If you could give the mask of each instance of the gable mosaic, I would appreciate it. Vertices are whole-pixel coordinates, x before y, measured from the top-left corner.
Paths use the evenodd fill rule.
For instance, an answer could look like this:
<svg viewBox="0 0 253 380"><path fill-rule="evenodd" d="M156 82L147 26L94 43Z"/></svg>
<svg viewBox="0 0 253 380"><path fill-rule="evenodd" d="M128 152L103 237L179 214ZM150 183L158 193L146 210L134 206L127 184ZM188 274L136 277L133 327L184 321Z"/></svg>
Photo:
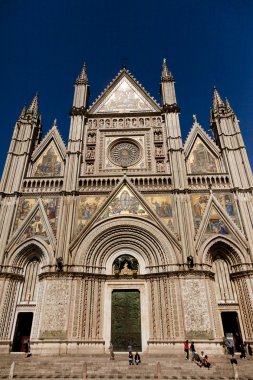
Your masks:
<svg viewBox="0 0 253 380"><path fill-rule="evenodd" d="M219 165L217 160L200 138L198 137L195 142L191 152L188 159L189 168L191 173L215 173L219 172Z"/></svg>
<svg viewBox="0 0 253 380"><path fill-rule="evenodd" d="M47 148L38 159L35 163L33 169L33 175L36 177L49 177L58 176L62 174L63 167L63 163L60 155L54 143L51 142Z"/></svg>

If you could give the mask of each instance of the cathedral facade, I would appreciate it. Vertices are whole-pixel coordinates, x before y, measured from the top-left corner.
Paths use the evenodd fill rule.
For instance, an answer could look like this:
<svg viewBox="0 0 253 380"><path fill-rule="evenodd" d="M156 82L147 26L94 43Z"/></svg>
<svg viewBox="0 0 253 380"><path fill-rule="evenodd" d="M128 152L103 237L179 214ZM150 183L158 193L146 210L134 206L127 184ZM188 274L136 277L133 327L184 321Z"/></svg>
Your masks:
<svg viewBox="0 0 253 380"><path fill-rule="evenodd" d="M225 337L233 337L235 344L241 340L253 342L253 180L249 162L237 118L228 101L224 102L215 88L210 120L213 139L204 131L194 115L193 125L184 144L181 138L179 115L173 77L164 59L161 80L161 105L156 102L124 67L93 104L88 105L89 87L85 65L76 80L68 144L63 143L56 122L42 140L42 124L36 95L28 108L24 107L15 126L1 182L0 239L0 352L21 351L29 338L33 353L72 354L90 352L105 353L111 341L115 351L126 351L130 343L135 351L154 352L182 349L182 342L187 338L217 351L221 348Z"/></svg>

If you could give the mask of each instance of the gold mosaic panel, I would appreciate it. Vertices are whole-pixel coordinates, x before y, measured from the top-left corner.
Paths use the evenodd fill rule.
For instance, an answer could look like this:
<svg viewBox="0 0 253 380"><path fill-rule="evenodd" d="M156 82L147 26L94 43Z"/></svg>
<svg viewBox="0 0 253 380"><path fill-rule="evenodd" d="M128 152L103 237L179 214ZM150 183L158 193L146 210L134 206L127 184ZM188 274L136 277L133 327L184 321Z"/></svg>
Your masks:
<svg viewBox="0 0 253 380"><path fill-rule="evenodd" d="M97 210L102 204L106 198L105 196L81 196L79 200L78 211L78 230L81 230L82 226L84 226L94 214Z"/></svg>
<svg viewBox="0 0 253 380"><path fill-rule="evenodd" d="M17 229L20 224L24 221L31 210L37 202L37 198L21 198L19 202L19 204L15 221L14 228L15 229Z"/></svg>
<svg viewBox="0 0 253 380"><path fill-rule="evenodd" d="M22 240L24 240L32 237L38 235L43 237L47 237L46 231L44 227L40 213L38 211L34 217L31 222L26 229L23 235L22 236Z"/></svg>
<svg viewBox="0 0 253 380"><path fill-rule="evenodd" d="M202 219L206 206L207 203L209 198L209 194L195 194L191 196L192 205L194 221L195 221L195 227L198 228Z"/></svg>
<svg viewBox="0 0 253 380"><path fill-rule="evenodd" d="M215 173L219 172L219 166L218 161L203 142L200 138L197 138L195 142L192 150L189 156L188 161L191 174L192 173Z"/></svg>
<svg viewBox="0 0 253 380"><path fill-rule="evenodd" d="M225 223L222 219L221 217L214 207L212 207L209 220L206 231L207 233L218 234L229 234L229 231Z"/></svg>
<svg viewBox="0 0 253 380"><path fill-rule="evenodd" d="M153 195L148 195L144 196L145 200L148 202L151 207L155 212L159 218L161 218L166 225L173 231L174 230L173 215L173 203L172 196L168 195L163 195L151 194Z"/></svg>
<svg viewBox="0 0 253 380"><path fill-rule="evenodd" d="M121 215L136 215L141 216L148 217L148 214L145 209L139 201L125 185L115 198L114 197L103 213L100 219L104 219L110 217Z"/></svg>
<svg viewBox="0 0 253 380"><path fill-rule="evenodd" d="M61 157L54 143L50 143L48 147L47 148L36 162L34 166L33 173L34 176L39 177L44 177L44 176L48 177L58 176L62 174L63 164Z"/></svg>

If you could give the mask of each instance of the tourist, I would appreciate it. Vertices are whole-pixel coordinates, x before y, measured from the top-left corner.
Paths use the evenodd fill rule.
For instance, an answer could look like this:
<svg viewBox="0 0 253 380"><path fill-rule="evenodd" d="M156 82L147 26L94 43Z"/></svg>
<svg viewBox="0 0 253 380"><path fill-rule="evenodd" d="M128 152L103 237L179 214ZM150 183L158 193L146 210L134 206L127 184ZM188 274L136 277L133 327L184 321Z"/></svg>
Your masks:
<svg viewBox="0 0 253 380"><path fill-rule="evenodd" d="M189 360L189 343L187 339L184 344L184 351L186 354L186 359Z"/></svg>
<svg viewBox="0 0 253 380"><path fill-rule="evenodd" d="M133 359L133 355L131 351L129 353L129 365L134 365Z"/></svg>
<svg viewBox="0 0 253 380"><path fill-rule="evenodd" d="M110 356L110 360L114 360L115 356L114 355L112 342L110 342L109 348Z"/></svg>
<svg viewBox="0 0 253 380"><path fill-rule="evenodd" d="M211 363L207 355L205 355L203 359L203 366L209 369L211 367Z"/></svg>
<svg viewBox="0 0 253 380"><path fill-rule="evenodd" d="M193 341L190 346L190 350L192 353L192 361L194 361L195 351L196 353L194 343Z"/></svg>
<svg viewBox="0 0 253 380"><path fill-rule="evenodd" d="M137 351L134 358L135 362L136 366L137 365L141 362L139 353Z"/></svg>
<svg viewBox="0 0 253 380"><path fill-rule="evenodd" d="M234 345L232 341L231 340L227 340L226 346L227 346L228 353L233 356L234 354Z"/></svg>
<svg viewBox="0 0 253 380"><path fill-rule="evenodd" d="M248 347L246 348L248 348L248 352L249 356L252 356L252 348L250 344L251 343L248 343Z"/></svg>
<svg viewBox="0 0 253 380"><path fill-rule="evenodd" d="M29 339L24 342L24 347L26 355L26 357L30 357L32 355L30 351L30 343Z"/></svg>
<svg viewBox="0 0 253 380"><path fill-rule="evenodd" d="M242 360L242 358L246 359L246 355L245 344L242 342L241 341L240 348L240 352L241 352L240 357Z"/></svg>

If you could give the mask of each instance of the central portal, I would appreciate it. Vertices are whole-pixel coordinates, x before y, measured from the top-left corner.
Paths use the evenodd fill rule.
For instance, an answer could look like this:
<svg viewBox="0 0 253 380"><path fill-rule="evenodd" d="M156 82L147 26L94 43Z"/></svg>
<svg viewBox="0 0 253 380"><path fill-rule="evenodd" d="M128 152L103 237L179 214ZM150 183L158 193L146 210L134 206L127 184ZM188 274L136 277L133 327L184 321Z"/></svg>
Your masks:
<svg viewBox="0 0 253 380"><path fill-rule="evenodd" d="M128 351L128 346L131 345L134 351L142 351L141 338L141 323L140 300L140 292L137 290L114 290L112 293L112 302L111 325L111 341L113 345L114 351Z"/></svg>

